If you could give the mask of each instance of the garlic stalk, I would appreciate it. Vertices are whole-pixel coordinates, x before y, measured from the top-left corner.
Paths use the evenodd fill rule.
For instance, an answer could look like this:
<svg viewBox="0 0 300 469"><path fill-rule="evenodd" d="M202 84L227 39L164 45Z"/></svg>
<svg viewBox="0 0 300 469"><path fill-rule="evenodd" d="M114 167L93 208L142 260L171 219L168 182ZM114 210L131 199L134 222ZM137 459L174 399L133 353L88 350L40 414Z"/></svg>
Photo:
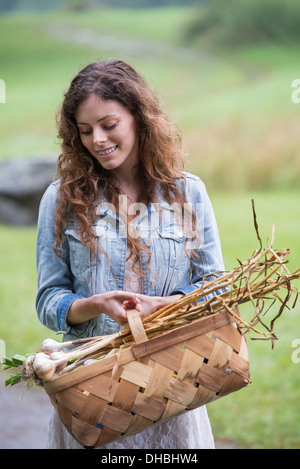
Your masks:
<svg viewBox="0 0 300 469"><path fill-rule="evenodd" d="M119 333L115 333L110 335L104 336L93 341L92 345L87 346L83 347L79 347L76 349L72 350L69 352L64 353L64 355L68 362L74 360L79 360L79 359L98 351L102 347L103 347L108 344L112 343L113 340L119 336Z"/></svg>
<svg viewBox="0 0 300 469"><path fill-rule="evenodd" d="M52 353L51 352L50 359L53 361L57 363L59 361L60 363L56 365L56 371L58 372L62 370L66 366L68 361L66 357L65 358L65 353L60 351L57 351Z"/></svg>
<svg viewBox="0 0 300 469"><path fill-rule="evenodd" d="M102 347L110 343L120 334L116 333L95 339L95 338L81 339L60 343L52 339L46 339L41 346L40 350L36 355L28 357L23 364L24 375L31 377L33 371L42 382L50 381L56 374L60 374L71 367L72 368L74 364L67 366L68 363L75 360L77 364L79 360L99 350L99 347ZM84 343L80 346L67 352L63 352L62 349L71 345L75 345L77 343ZM88 344L85 342L90 342L92 340L92 344Z"/></svg>
<svg viewBox="0 0 300 469"><path fill-rule="evenodd" d="M88 359L84 361L83 366L88 366L90 364L97 362L97 360L95 359Z"/></svg>
<svg viewBox="0 0 300 469"><path fill-rule="evenodd" d="M48 338L43 341L43 342L40 348L40 352L49 353L49 354L53 352L58 352L69 346L75 345L83 343L89 342L96 339L92 338L86 338L68 341L66 342L58 342L53 339L49 338Z"/></svg>

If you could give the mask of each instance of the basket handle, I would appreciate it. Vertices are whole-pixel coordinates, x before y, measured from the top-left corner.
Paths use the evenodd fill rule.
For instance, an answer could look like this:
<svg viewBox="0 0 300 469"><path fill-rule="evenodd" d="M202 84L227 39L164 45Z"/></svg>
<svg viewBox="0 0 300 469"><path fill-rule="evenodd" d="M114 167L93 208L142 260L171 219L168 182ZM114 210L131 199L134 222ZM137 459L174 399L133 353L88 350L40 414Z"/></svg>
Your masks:
<svg viewBox="0 0 300 469"><path fill-rule="evenodd" d="M135 343L135 344L139 344L148 340L147 336L142 323L140 313L135 309L130 309L126 311L128 323L132 333Z"/></svg>

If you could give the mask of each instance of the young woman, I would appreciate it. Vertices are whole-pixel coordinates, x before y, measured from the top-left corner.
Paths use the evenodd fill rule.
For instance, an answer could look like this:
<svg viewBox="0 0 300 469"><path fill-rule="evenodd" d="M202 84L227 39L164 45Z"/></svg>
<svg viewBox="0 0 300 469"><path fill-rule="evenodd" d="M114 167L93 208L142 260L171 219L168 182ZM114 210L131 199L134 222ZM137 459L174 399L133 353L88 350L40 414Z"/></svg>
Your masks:
<svg viewBox="0 0 300 469"><path fill-rule="evenodd" d="M84 68L73 80L64 98L59 119L59 135L62 141L62 151L58 161L58 179L50 185L42 199L39 214L37 248L38 292L36 302L38 316L44 325L64 335L64 340L108 334L118 331L126 322L126 309L134 307L145 317L201 285L205 276L224 270L218 232L212 207L203 183L199 178L184 171L184 161L179 133L162 110L156 97L144 80L131 66L120 60L93 63ZM212 448L214 444L206 409L202 407L138 434L105 446L105 448L159 448L163 449ZM66 430L54 413L50 423L48 448L79 448L78 444Z"/></svg>

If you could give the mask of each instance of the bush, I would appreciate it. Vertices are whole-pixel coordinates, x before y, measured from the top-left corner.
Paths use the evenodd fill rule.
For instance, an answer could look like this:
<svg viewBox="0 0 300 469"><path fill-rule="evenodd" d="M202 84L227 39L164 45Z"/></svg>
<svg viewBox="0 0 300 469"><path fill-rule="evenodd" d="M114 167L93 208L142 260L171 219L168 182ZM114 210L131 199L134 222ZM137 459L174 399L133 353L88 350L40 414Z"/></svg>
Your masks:
<svg viewBox="0 0 300 469"><path fill-rule="evenodd" d="M185 35L188 40L193 40L208 37L212 45L232 47L247 45L254 45L260 43L300 43L300 3L296 0L225 0L211 0L206 6L198 9L198 13L193 15L193 18L186 27L185 31Z"/></svg>

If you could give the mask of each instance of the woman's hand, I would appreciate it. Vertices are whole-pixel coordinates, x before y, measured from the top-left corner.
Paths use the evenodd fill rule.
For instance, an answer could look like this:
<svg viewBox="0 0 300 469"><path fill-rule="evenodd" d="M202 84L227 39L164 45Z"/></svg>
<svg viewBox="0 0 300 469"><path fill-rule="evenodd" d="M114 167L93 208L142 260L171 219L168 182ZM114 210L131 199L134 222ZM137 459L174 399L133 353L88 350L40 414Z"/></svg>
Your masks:
<svg viewBox="0 0 300 469"><path fill-rule="evenodd" d="M157 296L151 296L139 294L135 294L139 302L135 307L141 314L142 319L143 318L152 314L180 298L182 296L181 294L163 297Z"/></svg>
<svg viewBox="0 0 300 469"><path fill-rule="evenodd" d="M104 293L94 295L88 298L81 298L74 301L69 310L67 317L67 321L69 325L73 325L78 324L93 318L103 313L108 315L112 319L121 325L125 325L127 322L126 309L138 308L140 301L134 293L122 291L111 291Z"/></svg>
<svg viewBox="0 0 300 469"><path fill-rule="evenodd" d="M138 309L139 307L140 301L134 293L127 292L123 291L114 291L101 294L96 296L95 301L99 300L99 308L112 319L121 325L125 325L127 322L126 309Z"/></svg>
<svg viewBox="0 0 300 469"><path fill-rule="evenodd" d="M122 326L127 324L126 310L130 309L134 309L138 310L143 318L152 314L171 303L183 295L176 295L163 297L157 296L150 296L123 291L112 291L94 295L91 298L81 298L74 301L69 310L67 317L67 321L69 325L73 325L78 324L93 318L103 313L108 315L112 319Z"/></svg>

